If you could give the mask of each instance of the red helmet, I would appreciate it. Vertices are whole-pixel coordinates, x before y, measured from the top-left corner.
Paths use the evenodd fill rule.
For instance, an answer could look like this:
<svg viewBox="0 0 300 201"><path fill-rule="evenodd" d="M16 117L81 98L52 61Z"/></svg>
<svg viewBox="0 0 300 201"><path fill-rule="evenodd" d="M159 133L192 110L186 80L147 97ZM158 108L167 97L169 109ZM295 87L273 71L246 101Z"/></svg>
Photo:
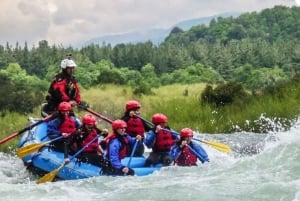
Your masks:
<svg viewBox="0 0 300 201"><path fill-rule="evenodd" d="M72 107L70 103L66 102L61 102L58 107L58 111L71 111Z"/></svg>
<svg viewBox="0 0 300 201"><path fill-rule="evenodd" d="M89 114L85 114L82 119L82 123L84 124L91 125L95 125L96 123L96 119L93 115Z"/></svg>
<svg viewBox="0 0 300 201"><path fill-rule="evenodd" d="M115 130L122 128L126 128L127 126L126 122L122 120L117 120L113 121L112 125L112 129Z"/></svg>
<svg viewBox="0 0 300 201"><path fill-rule="evenodd" d="M182 138L193 137L193 130L192 130L189 128L183 128L180 132L180 137Z"/></svg>
<svg viewBox="0 0 300 201"><path fill-rule="evenodd" d="M128 111L132 110L136 108L140 108L141 106L141 105L138 101L132 100L131 100L127 102L125 107L126 109L126 111Z"/></svg>
<svg viewBox="0 0 300 201"><path fill-rule="evenodd" d="M168 119L167 118L164 114L158 113L157 113L153 115L152 118L152 123L157 124L163 123L167 123Z"/></svg>

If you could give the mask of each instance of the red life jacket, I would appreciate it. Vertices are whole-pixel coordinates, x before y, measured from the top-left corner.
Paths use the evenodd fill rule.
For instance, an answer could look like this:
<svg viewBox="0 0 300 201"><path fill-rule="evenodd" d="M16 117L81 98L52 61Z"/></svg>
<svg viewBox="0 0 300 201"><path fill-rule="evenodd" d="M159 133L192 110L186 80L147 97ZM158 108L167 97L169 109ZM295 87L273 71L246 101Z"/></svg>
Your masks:
<svg viewBox="0 0 300 201"><path fill-rule="evenodd" d="M93 140L94 138L98 136L97 130L96 129L92 129L83 140L81 146L83 147ZM89 146L85 148L84 152L87 153L96 153L100 152L99 143L98 145L98 140L96 140L92 142Z"/></svg>
<svg viewBox="0 0 300 201"><path fill-rule="evenodd" d="M186 145L182 150L181 154L179 156L175 161L175 163L176 163L180 166L189 166L196 165L197 160L197 156L191 152L189 148Z"/></svg>
<svg viewBox="0 0 300 201"><path fill-rule="evenodd" d="M59 130L63 133L70 133L74 134L76 131L76 125L75 121L76 121L74 117L70 116L69 116L65 118L64 119L59 128Z"/></svg>
<svg viewBox="0 0 300 201"><path fill-rule="evenodd" d="M174 144L175 140L174 140L170 131L168 131L161 129L156 135L156 140L154 145L152 149L156 152L169 152L172 145Z"/></svg>
<svg viewBox="0 0 300 201"><path fill-rule="evenodd" d="M127 124L126 133L133 137L137 137L135 136L140 135L143 137L144 137L145 129L144 130L144 125L141 119L139 118L129 118L127 122Z"/></svg>
<svg viewBox="0 0 300 201"><path fill-rule="evenodd" d="M57 103L64 101L66 101L75 100L78 104L81 100L80 99L80 93L78 85L76 79L73 77L69 79L68 79L61 74L60 74L56 76L56 77L52 82L50 87L48 91L49 92L51 96L51 100Z"/></svg>
<svg viewBox="0 0 300 201"><path fill-rule="evenodd" d="M127 156L127 152L129 152L129 142L126 136L122 136L123 139L125 141L122 141L119 139L121 136L115 136L118 134L113 133L111 136L110 134L107 140L108 149L107 150L107 155L109 158L109 149L110 143L113 139L117 138L119 142L121 142L121 147L119 151L119 158L122 159L126 157Z"/></svg>

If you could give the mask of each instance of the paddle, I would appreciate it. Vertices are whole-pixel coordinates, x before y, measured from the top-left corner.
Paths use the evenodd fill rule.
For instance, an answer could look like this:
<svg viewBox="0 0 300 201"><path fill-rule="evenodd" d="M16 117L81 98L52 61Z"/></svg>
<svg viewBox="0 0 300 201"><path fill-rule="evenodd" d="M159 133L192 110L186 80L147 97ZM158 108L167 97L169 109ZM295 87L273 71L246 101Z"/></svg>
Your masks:
<svg viewBox="0 0 300 201"><path fill-rule="evenodd" d="M205 144L207 144L220 151L222 151L228 153L232 152L231 148L228 145L217 142L211 142L202 140L195 138L192 139L200 142L201 142ZM151 122L137 115L134 115L139 118L143 121L149 124L150 125L154 126L155 125ZM171 132L174 132L175 134L179 135L179 133L175 131L172 130Z"/></svg>
<svg viewBox="0 0 300 201"><path fill-rule="evenodd" d="M83 105L80 105L80 104L76 106L96 116L102 119L111 124L113 121L110 119L98 113Z"/></svg>
<svg viewBox="0 0 300 201"><path fill-rule="evenodd" d="M226 152L227 153L231 153L232 151L230 147L228 145L217 142L213 142L201 140L200 139L192 138L195 140L201 142L205 144L207 144L211 146L220 151Z"/></svg>
<svg viewBox="0 0 300 201"><path fill-rule="evenodd" d="M136 149L138 144L138 140L136 140L134 144L133 148L131 152L129 160L127 164L127 167L130 168L131 161ZM124 173L124 176L128 175L126 174L128 173Z"/></svg>
<svg viewBox="0 0 300 201"><path fill-rule="evenodd" d="M136 150L138 144L138 140L136 140L132 150L130 156L127 166L129 169L131 162L132 158Z"/></svg>
<svg viewBox="0 0 300 201"><path fill-rule="evenodd" d="M43 143L38 143L32 144L19 148L17 152L17 156L20 158L22 158L31 153L34 152L38 151L40 148L48 144L58 140L62 138L63 138L63 136L59 136L61 137L58 137L54 139L47 141Z"/></svg>
<svg viewBox="0 0 300 201"><path fill-rule="evenodd" d="M82 105L78 104L80 105L76 105L80 108L100 118L111 124L113 121L110 119L98 113L83 105ZM128 162L127 166L129 169L131 161L136 149L138 144L138 140L137 140L134 145L133 149L131 153L130 158Z"/></svg>
<svg viewBox="0 0 300 201"><path fill-rule="evenodd" d="M36 126L44 122L45 122L49 121L53 116L54 118L54 114L53 114L51 115L50 115L30 125L26 127L21 130L14 133L0 140L0 144L2 144L18 136L24 132L31 129Z"/></svg>
<svg viewBox="0 0 300 201"><path fill-rule="evenodd" d="M65 168L63 167L69 163L67 163L63 162L65 163L62 164L56 169L40 178L40 179L35 182L38 184L48 182L54 181L53 180L62 168ZM98 137L97 135L94 139L93 139L77 152L70 158L70 162L72 160L82 152L92 143L99 138Z"/></svg>
<svg viewBox="0 0 300 201"><path fill-rule="evenodd" d="M186 144L186 145L190 150L192 152L198 157L200 161L204 161L206 160L202 158L201 155L198 154L190 145Z"/></svg>

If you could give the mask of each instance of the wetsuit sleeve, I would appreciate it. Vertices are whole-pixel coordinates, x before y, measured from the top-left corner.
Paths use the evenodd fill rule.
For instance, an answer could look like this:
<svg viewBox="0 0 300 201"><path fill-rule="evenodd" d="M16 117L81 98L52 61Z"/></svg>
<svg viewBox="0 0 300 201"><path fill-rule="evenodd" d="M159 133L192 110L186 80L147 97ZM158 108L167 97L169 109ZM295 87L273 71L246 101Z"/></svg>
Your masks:
<svg viewBox="0 0 300 201"><path fill-rule="evenodd" d="M109 152L108 150L109 155L109 159L113 168L118 169L122 168L123 166L120 159L119 155L120 147L121 149L121 144L118 140L114 139L110 142L109 148Z"/></svg>
<svg viewBox="0 0 300 201"><path fill-rule="evenodd" d="M179 137L179 133L171 129L170 129L172 136L173 139L177 140L181 139Z"/></svg>
<svg viewBox="0 0 300 201"><path fill-rule="evenodd" d="M175 144L171 147L170 152L170 157L174 160L176 160L179 156L181 153L181 148L176 144Z"/></svg>
<svg viewBox="0 0 300 201"><path fill-rule="evenodd" d="M78 85L76 81L74 84L76 91L75 101L79 104L81 103L80 90Z"/></svg>
<svg viewBox="0 0 300 201"><path fill-rule="evenodd" d="M48 137L54 139L52 138L56 138L60 136L61 136L61 132L59 130L60 121L58 118L54 119L49 122L48 121L47 132Z"/></svg>
<svg viewBox="0 0 300 201"><path fill-rule="evenodd" d="M156 135L154 131L152 130L149 131L149 133L148 131L144 140L144 144L149 148L152 148L154 144L156 137Z"/></svg>
<svg viewBox="0 0 300 201"><path fill-rule="evenodd" d="M130 144L130 146L134 146L135 142L136 142L136 138L128 135L127 133L126 136Z"/></svg>
<svg viewBox="0 0 300 201"><path fill-rule="evenodd" d="M209 158L207 153L202 147L200 144L192 141L190 144L194 151L195 149L196 153L196 154L201 162L203 163L205 162L209 162Z"/></svg>
<svg viewBox="0 0 300 201"><path fill-rule="evenodd" d="M58 90L61 96L61 101L65 101L67 102L71 100L69 96L67 95L66 90L66 80L64 79L60 81L58 81L56 82L54 86L53 86L55 90Z"/></svg>

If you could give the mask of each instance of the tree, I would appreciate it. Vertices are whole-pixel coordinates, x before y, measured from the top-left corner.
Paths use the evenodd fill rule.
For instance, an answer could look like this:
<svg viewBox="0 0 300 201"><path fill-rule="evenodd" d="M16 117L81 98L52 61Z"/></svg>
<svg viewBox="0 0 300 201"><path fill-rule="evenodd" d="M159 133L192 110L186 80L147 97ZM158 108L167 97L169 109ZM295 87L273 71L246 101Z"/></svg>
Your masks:
<svg viewBox="0 0 300 201"><path fill-rule="evenodd" d="M2 105L0 106L0 110L5 111L5 110L10 111L14 111L22 113L32 112L35 107L42 102L43 97L43 93L46 88L46 82L40 80L34 76L28 76L25 70L22 70L18 64L10 64L6 69L0 70L1 86L4 86L0 92L1 97L7 97L1 101Z"/></svg>
<svg viewBox="0 0 300 201"><path fill-rule="evenodd" d="M147 83L152 87L158 87L160 86L160 82L159 79L156 74L154 70L155 70L153 65L152 64L148 64L144 66L143 66L141 70L141 75L143 76L143 80Z"/></svg>

